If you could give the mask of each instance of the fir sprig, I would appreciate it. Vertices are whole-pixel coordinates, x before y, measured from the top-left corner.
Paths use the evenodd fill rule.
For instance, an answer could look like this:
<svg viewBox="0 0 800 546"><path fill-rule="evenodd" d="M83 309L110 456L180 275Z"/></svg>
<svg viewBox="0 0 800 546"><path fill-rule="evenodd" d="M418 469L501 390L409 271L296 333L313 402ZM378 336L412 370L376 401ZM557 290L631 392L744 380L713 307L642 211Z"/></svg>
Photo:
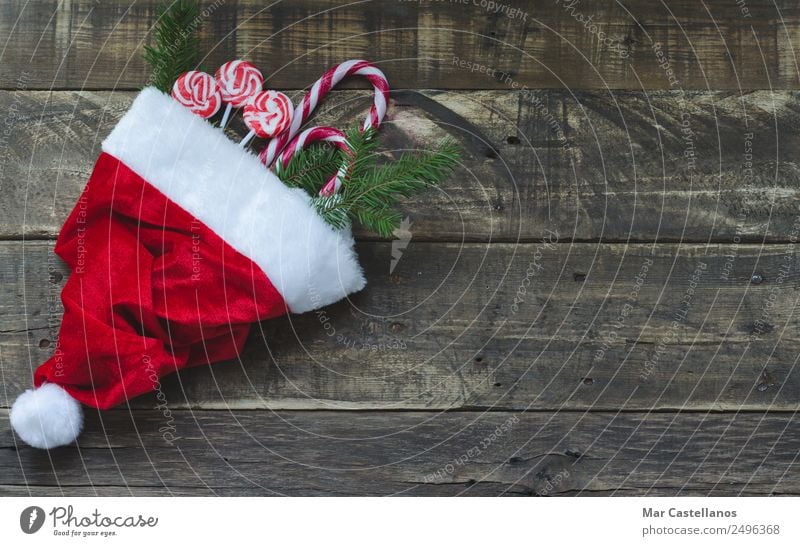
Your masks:
<svg viewBox="0 0 800 546"><path fill-rule="evenodd" d="M451 173L459 161L459 150L453 142L446 140L433 149L417 152L405 152L399 158L389 161L379 161L380 156L377 152L379 141L377 133L373 131L361 132L357 127L346 132L352 155L333 149L316 146L301 152L285 166L278 166L276 174L289 186L302 188L311 195L315 206L323 218L335 228L340 229L356 222L384 237L390 237L400 225L403 216L395 209L399 197L408 197L437 185ZM343 161L347 163L346 174L341 191L336 196L326 197L317 195L324 182L341 166Z"/></svg>
<svg viewBox="0 0 800 546"><path fill-rule="evenodd" d="M152 71L148 84L152 85L166 93L170 92L174 83L181 74L196 68L200 53L200 40L198 34L202 20L198 3L193 1L177 0L158 10L156 23L153 30L152 45L145 45L144 59L150 64Z"/></svg>
<svg viewBox="0 0 800 546"><path fill-rule="evenodd" d="M324 146L314 146L303 151L286 165L278 164L276 172L282 181L289 186L302 188L312 196L317 194L319 190L341 164L341 155L336 148Z"/></svg>

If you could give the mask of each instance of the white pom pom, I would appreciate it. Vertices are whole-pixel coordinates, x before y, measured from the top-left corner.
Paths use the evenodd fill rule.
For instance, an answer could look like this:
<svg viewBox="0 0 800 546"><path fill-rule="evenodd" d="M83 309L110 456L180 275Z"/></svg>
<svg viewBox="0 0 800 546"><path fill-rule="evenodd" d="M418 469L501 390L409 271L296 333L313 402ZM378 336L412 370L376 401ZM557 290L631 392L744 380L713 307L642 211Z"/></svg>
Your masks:
<svg viewBox="0 0 800 546"><path fill-rule="evenodd" d="M47 383L36 389L28 390L20 395L12 406L10 413L10 421L13 428L22 440L33 447L43 449L49 449L69 444L77 438L83 428L83 415L80 403L69 395L64 389L54 383Z"/></svg>

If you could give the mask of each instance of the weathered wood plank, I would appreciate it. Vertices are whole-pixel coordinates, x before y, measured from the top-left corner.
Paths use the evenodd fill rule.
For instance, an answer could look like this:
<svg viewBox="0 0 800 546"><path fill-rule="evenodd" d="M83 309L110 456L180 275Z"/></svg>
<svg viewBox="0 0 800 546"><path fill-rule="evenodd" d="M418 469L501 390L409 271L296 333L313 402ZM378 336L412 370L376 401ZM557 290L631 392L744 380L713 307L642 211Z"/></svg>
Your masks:
<svg viewBox="0 0 800 546"><path fill-rule="evenodd" d="M794 229L800 190L800 167L794 158L800 145L800 95L794 92L745 94L697 93L683 97L678 93L579 93L541 92L533 93L484 91L451 93L397 93L390 108L391 118L383 130L386 150L403 150L450 135L463 144L464 162L457 175L441 188L404 204L416 240L495 241L538 240L546 229L558 230L563 241L787 241ZM0 110L14 111L0 144L0 238L53 237L90 175L101 142L132 101L132 93L0 92ZM363 92L335 92L316 121L346 127L362 117L371 102Z"/></svg>
<svg viewBox="0 0 800 546"><path fill-rule="evenodd" d="M84 488L88 494L110 487L122 494L134 494L141 488L206 495L244 489L255 495L500 495L675 494L687 495L800 494L796 457L800 447L797 416L792 413L751 414L661 413L612 413L332 412L175 412L166 417L160 412L89 412L79 448L67 447L48 453L17 445L7 426L7 412L0 410L0 475L8 493L8 485L32 487L37 493L58 495Z"/></svg>
<svg viewBox="0 0 800 546"><path fill-rule="evenodd" d="M163 381L165 399L175 408L402 409L506 408L521 409L796 409L800 390L798 293L800 266L794 245L751 246L559 244L465 244L417 243L412 240L391 272L391 243L362 243L358 249L369 283L365 290L346 301L316 313L264 322L254 330L242 360L189 370ZM53 353L61 311L58 295L68 274L45 242L0 243L0 362L4 392L0 405L7 407L16 395L30 385L31 370ZM157 402L154 394L133 401L133 408L152 408Z"/></svg>
<svg viewBox="0 0 800 546"><path fill-rule="evenodd" d="M10 485L0 484L0 496L8 497L29 496L62 496L79 497L83 496L102 497L150 497L167 495L176 497L197 496L211 496L244 497L263 496L263 489L255 487L220 487L213 490L203 486L193 487L139 487L95 486L70 486L66 487L33 485Z"/></svg>
<svg viewBox="0 0 800 546"><path fill-rule="evenodd" d="M511 88L518 86L546 88L601 88L664 89L674 86L653 47L658 43L669 60L677 84L687 89L798 88L799 81L793 46L800 38L800 7L791 0L746 2L746 13L727 1L675 0L667 6L645 0L585 3L507 0L496 14L473 2L372 1L352 3L318 0L265 3L254 0L231 1L207 0L203 41L208 55L204 62L212 68L232 58L249 57L267 71L271 88L301 88L311 84L326 68L345 59L369 57L387 71L395 88ZM0 85L4 88L139 88L149 75L140 55L153 23L158 0L127 3L83 0L70 2L13 0L2 3L0 32L13 47L4 48L0 57Z"/></svg>

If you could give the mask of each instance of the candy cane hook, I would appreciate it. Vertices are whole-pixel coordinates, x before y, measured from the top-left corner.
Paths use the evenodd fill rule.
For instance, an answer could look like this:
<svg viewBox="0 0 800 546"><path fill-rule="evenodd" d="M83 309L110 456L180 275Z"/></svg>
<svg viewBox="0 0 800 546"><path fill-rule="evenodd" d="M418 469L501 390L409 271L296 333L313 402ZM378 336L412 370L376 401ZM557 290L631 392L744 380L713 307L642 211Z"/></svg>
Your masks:
<svg viewBox="0 0 800 546"><path fill-rule="evenodd" d="M370 62L363 60L351 60L337 65L332 68L316 81L295 110L292 122L287 130L272 139L262 151L260 155L261 161L270 168L280 153L298 133L301 127L310 117L314 110L328 94L332 88L347 76L356 75L366 77L372 84L375 92L373 103L368 116L362 125L362 130L379 127L386 113L389 90L388 82L384 74Z"/></svg>

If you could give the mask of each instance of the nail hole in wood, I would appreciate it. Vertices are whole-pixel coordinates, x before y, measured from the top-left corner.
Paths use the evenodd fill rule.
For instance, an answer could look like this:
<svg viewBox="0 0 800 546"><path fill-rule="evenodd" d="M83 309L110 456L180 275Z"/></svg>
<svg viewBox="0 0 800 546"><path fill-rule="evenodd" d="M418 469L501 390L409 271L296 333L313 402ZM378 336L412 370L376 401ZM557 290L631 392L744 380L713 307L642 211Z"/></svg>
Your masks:
<svg viewBox="0 0 800 546"><path fill-rule="evenodd" d="M393 322L390 327L393 332L399 332L404 330L406 325L402 325L404 324L397 322Z"/></svg>

